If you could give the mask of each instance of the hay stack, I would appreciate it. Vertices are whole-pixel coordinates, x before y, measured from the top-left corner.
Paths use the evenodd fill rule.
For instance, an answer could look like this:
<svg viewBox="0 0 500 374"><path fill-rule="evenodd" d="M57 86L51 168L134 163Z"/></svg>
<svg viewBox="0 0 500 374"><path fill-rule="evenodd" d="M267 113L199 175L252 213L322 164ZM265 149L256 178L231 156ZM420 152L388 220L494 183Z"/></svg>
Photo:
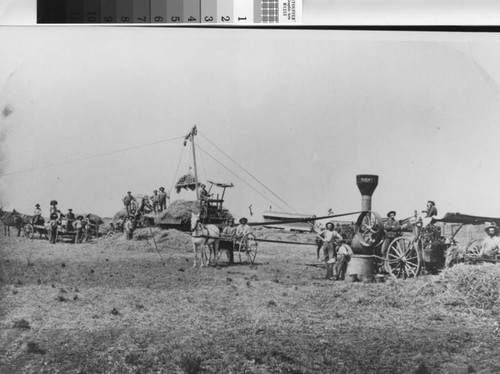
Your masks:
<svg viewBox="0 0 500 374"><path fill-rule="evenodd" d="M92 213L87 213L83 214L78 214L74 216L83 215L81 216L85 217L88 215L86 214L90 214L90 222L95 225L100 225L104 224L104 223L103 219L99 216Z"/></svg>
<svg viewBox="0 0 500 374"><path fill-rule="evenodd" d="M124 220L128 217L127 210L124 208L116 213L113 218L113 222L115 222L119 220L120 218Z"/></svg>
<svg viewBox="0 0 500 374"><path fill-rule="evenodd" d="M186 224L190 222L191 217L191 213L199 213L200 209L199 202L197 201L176 200L163 212L155 218L155 224Z"/></svg>

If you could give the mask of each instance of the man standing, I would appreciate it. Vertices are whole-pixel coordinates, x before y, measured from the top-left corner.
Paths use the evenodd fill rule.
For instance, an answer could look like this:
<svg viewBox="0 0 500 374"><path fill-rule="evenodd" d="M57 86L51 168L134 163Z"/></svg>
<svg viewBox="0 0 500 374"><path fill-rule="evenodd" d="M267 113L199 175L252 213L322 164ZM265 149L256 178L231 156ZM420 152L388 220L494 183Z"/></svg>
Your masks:
<svg viewBox="0 0 500 374"><path fill-rule="evenodd" d="M73 223L73 226L76 232L75 239L75 244L81 243L82 242L83 230L83 224L82 219L83 221L83 216L79 215Z"/></svg>
<svg viewBox="0 0 500 374"><path fill-rule="evenodd" d="M164 187L160 187L159 190L160 190L159 195L159 211L162 212L167 209L167 199L169 199L170 198L166 192L165 191Z"/></svg>
<svg viewBox="0 0 500 374"><path fill-rule="evenodd" d="M237 229L238 228L234 227L234 219L232 219L232 218L227 220L227 224L228 224L223 230L221 234L222 237L231 238L235 238ZM226 254L228 258L229 264L233 264L234 262L234 254L232 248L228 248L226 252Z"/></svg>
<svg viewBox="0 0 500 374"><path fill-rule="evenodd" d="M154 190L152 197L151 195L151 199L153 206L153 211L155 215L159 213L160 203L160 198L157 190Z"/></svg>
<svg viewBox="0 0 500 374"><path fill-rule="evenodd" d="M72 212L72 209L68 209L68 212L66 216L67 220L67 229L69 232L72 228L73 221L75 220L75 216Z"/></svg>
<svg viewBox="0 0 500 374"><path fill-rule="evenodd" d="M134 226L133 221L134 217L133 216L129 216L125 224L126 239L130 241L133 237Z"/></svg>
<svg viewBox="0 0 500 374"><path fill-rule="evenodd" d="M395 237L399 236L401 232L401 227L398 220L395 219L396 213L393 209L387 213L388 220L384 224L384 228L386 235L381 247L382 257L385 257L389 245Z"/></svg>
<svg viewBox="0 0 500 374"><path fill-rule="evenodd" d="M499 232L499 228L495 225L492 225L485 228L485 232L487 233L487 237L483 241L481 252L481 256L494 256L500 253L500 238L497 236Z"/></svg>
<svg viewBox="0 0 500 374"><path fill-rule="evenodd" d="M317 236L323 243L322 247L326 263L330 259L336 257L336 243L342 241L343 239L341 235L338 232L334 231L334 225L331 221L326 224L326 229L317 234Z"/></svg>
<svg viewBox="0 0 500 374"><path fill-rule="evenodd" d="M131 207L132 201L136 201L134 197L132 196L131 191L128 191L127 194L122 200L127 211L127 216L129 216L133 214L132 210Z"/></svg>
<svg viewBox="0 0 500 374"><path fill-rule="evenodd" d="M49 241L51 244L55 244L57 235L58 225L57 220L58 222L58 217L57 213L51 213L50 216L50 220L48 225L49 231Z"/></svg>

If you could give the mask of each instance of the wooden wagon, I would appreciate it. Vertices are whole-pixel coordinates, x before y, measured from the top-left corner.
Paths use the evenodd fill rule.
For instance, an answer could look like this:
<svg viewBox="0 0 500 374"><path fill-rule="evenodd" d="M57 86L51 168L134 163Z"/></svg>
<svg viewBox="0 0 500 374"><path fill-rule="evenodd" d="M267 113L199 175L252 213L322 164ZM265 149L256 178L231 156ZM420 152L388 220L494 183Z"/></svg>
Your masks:
<svg viewBox="0 0 500 374"><path fill-rule="evenodd" d="M219 251L218 251L215 259L213 258L214 254L210 252L208 260L218 262L224 250L229 261L233 263L235 254L238 254L239 263L253 264L257 255L258 247L257 239L253 233L248 233L241 237L221 237L219 243Z"/></svg>

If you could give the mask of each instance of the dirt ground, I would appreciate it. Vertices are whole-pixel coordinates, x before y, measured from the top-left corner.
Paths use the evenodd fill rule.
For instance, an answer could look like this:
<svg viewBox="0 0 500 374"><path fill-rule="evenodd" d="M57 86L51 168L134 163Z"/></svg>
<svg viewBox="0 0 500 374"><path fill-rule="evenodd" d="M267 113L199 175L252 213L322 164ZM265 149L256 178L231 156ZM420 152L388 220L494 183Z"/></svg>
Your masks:
<svg viewBox="0 0 500 374"><path fill-rule="evenodd" d="M218 267L192 268L193 256L189 236L174 230L162 231L155 229L154 234L158 250L146 231L137 233L140 240L126 241L122 235L97 239L90 243L76 245L61 243L53 245L42 239L0 237L0 373L495 373L500 372L499 315L498 294L491 295L489 305L474 304L441 275L421 276L416 279L372 284L328 281L324 279L325 269L306 265L315 261L315 247L285 244L260 243L255 265L227 265L224 254ZM312 236L261 231L257 235L271 239L312 241ZM474 272L499 272L497 267L475 265Z"/></svg>

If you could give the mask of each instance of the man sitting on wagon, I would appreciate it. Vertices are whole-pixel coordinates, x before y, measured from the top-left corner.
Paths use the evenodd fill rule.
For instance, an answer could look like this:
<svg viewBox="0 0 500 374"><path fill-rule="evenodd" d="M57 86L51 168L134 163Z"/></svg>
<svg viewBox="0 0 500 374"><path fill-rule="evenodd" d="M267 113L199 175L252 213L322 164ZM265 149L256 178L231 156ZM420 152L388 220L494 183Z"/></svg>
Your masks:
<svg viewBox="0 0 500 374"><path fill-rule="evenodd" d="M32 225L36 225L38 224L42 225L44 222L44 220L42 216L42 212L40 208L40 204L36 204L35 206L34 215L32 219Z"/></svg>
<svg viewBox="0 0 500 374"><path fill-rule="evenodd" d="M499 232L499 228L495 225L492 225L485 228L485 230L488 236L483 240L481 251L481 256L494 256L500 254L500 238L497 236Z"/></svg>

